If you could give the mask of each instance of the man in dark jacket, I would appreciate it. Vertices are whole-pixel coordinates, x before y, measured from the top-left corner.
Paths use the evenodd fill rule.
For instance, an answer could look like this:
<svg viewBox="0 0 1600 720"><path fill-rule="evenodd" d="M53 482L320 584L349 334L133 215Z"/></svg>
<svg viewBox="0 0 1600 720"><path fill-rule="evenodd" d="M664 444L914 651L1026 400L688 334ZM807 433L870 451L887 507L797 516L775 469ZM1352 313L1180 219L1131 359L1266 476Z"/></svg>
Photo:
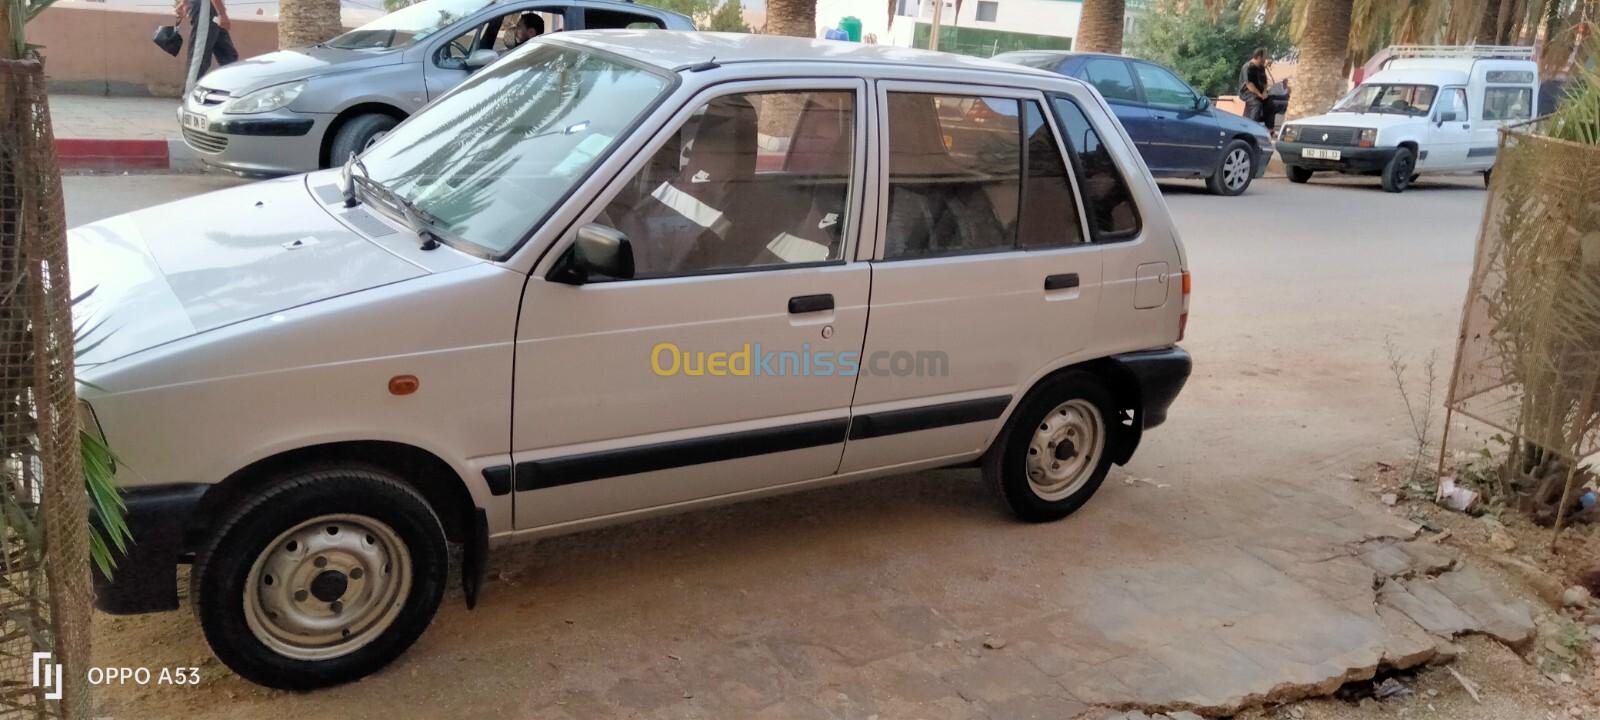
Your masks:
<svg viewBox="0 0 1600 720"><path fill-rule="evenodd" d="M1267 52L1265 48L1257 48L1250 59L1241 70L1241 84L1240 95L1246 106L1245 117L1263 123L1271 132L1273 117L1268 89L1269 83L1266 68L1266 60Z"/></svg>

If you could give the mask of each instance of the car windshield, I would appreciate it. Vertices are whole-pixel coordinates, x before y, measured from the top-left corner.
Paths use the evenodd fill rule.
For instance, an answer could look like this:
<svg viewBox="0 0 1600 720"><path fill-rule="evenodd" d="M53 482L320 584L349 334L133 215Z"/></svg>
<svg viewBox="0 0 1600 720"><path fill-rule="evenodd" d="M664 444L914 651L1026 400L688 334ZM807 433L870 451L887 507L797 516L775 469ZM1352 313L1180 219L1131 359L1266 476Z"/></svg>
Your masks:
<svg viewBox="0 0 1600 720"><path fill-rule="evenodd" d="M669 77L610 56L537 40L478 73L442 99L393 130L362 156L368 176L428 214L446 243L464 241L497 257L514 248L534 224L541 221L614 143L669 87Z"/></svg>
<svg viewBox="0 0 1600 720"><path fill-rule="evenodd" d="M422 39L491 4L495 0L426 0L404 7L358 28L335 37L324 44L329 47L345 49L383 49L401 47Z"/></svg>
<svg viewBox="0 0 1600 720"><path fill-rule="evenodd" d="M1410 84L1362 84L1333 107L1335 112L1359 112L1394 113L1412 115L1428 115L1438 90L1437 86Z"/></svg>

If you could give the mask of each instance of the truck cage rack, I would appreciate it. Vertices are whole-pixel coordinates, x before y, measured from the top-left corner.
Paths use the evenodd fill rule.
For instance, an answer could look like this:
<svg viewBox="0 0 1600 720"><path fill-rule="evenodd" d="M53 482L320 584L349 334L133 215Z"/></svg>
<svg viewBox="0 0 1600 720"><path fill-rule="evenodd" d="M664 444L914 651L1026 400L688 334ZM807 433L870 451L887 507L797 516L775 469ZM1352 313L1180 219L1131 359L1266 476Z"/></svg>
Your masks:
<svg viewBox="0 0 1600 720"><path fill-rule="evenodd" d="M1490 59L1533 60L1535 56L1535 48L1526 46L1463 45L1396 45L1386 48L1387 60L1406 58L1457 58Z"/></svg>

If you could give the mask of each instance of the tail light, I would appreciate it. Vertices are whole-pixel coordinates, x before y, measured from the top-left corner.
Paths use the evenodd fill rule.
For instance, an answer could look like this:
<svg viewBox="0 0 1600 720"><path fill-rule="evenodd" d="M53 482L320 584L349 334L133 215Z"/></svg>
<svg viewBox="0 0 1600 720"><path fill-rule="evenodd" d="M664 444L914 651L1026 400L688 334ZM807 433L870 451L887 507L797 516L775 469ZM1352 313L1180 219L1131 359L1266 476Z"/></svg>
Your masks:
<svg viewBox="0 0 1600 720"><path fill-rule="evenodd" d="M1179 332L1177 341L1181 342L1184 338L1189 315L1191 288L1191 275L1189 271L1185 270L1181 276L1182 302L1182 311L1179 322Z"/></svg>

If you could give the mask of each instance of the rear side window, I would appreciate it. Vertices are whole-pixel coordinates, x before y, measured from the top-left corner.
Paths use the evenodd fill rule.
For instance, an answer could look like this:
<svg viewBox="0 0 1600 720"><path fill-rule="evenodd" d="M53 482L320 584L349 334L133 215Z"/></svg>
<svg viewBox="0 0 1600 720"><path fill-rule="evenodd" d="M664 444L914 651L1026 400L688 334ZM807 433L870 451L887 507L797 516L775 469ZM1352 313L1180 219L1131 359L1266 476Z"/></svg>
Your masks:
<svg viewBox="0 0 1600 720"><path fill-rule="evenodd" d="M1126 62L1112 59L1092 59L1085 63L1083 74L1085 79L1097 88L1102 95L1109 100L1138 101L1138 93Z"/></svg>
<svg viewBox="0 0 1600 720"><path fill-rule="evenodd" d="M1037 101L1025 101L1026 161L1027 170L1023 185L1023 198L1018 243L1024 250L1078 244L1084 242L1075 198L1060 147Z"/></svg>
<svg viewBox="0 0 1600 720"><path fill-rule="evenodd" d="M1052 105L1067 135L1067 145L1072 156L1092 234L1097 241L1111 241L1131 238L1139 232L1140 218L1130 192L1108 149L1102 142L1100 136L1076 102L1066 97L1052 96Z"/></svg>
<svg viewBox="0 0 1600 720"><path fill-rule="evenodd" d="M1484 103L1484 119L1503 121L1525 120L1532 117L1532 89L1527 87L1490 87L1485 90Z"/></svg>
<svg viewBox="0 0 1600 720"><path fill-rule="evenodd" d="M1015 245L1019 211L1021 151L1019 103L1014 99L899 92L888 93L889 139L889 210L885 259L905 259L1012 249Z"/></svg>

